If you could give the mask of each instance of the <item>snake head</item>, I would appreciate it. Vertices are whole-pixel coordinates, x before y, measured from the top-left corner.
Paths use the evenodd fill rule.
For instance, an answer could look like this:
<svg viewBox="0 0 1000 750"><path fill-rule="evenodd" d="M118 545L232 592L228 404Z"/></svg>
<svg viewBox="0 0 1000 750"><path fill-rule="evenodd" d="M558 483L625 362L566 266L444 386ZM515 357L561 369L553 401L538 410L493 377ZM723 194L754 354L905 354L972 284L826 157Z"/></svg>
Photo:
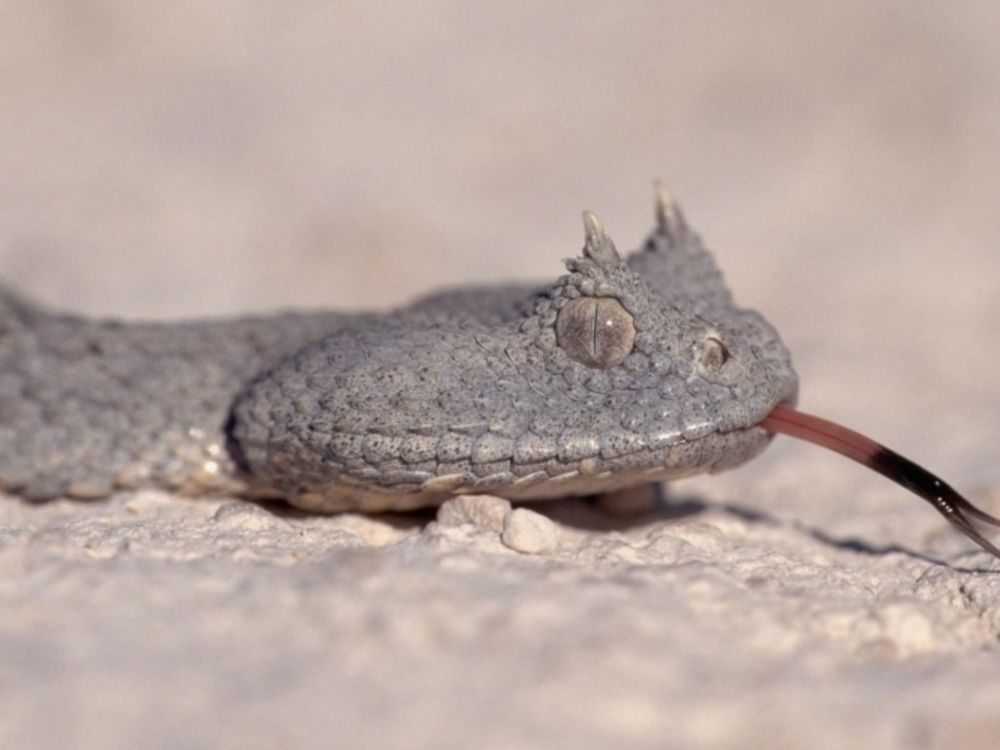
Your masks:
<svg viewBox="0 0 1000 750"><path fill-rule="evenodd" d="M437 318L421 314L419 306L334 335L307 348L252 384L236 403L233 433L250 476L308 508L328 510L359 506L371 510L427 505L457 493L490 492L514 498L585 494L731 466L747 460L765 446L769 434L757 426L776 404L792 398L797 382L786 351L775 331L757 314L734 307L720 277L710 305L694 304L689 293L675 293L683 284L667 272L695 254L691 241L679 241L683 219L660 206L659 239L624 260L596 216L585 212L583 252L565 262L568 273L500 315L465 305ZM694 274L707 280L704 266Z"/></svg>

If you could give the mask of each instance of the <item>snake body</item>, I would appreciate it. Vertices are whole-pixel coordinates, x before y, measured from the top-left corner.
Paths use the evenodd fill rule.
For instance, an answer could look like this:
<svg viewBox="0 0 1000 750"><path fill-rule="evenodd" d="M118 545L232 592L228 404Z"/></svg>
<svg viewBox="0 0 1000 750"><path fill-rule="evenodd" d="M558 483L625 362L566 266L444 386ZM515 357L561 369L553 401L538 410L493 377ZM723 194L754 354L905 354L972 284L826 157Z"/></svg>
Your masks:
<svg viewBox="0 0 1000 750"><path fill-rule="evenodd" d="M187 493L281 497L307 510L398 510L436 504L456 494L488 492L517 500L588 494L738 465L763 450L769 435L758 423L778 404L794 399L798 383L786 349L775 330L758 313L736 307L711 256L672 200L660 196L656 225L641 248L623 258L595 216L585 213L585 247L566 263L568 273L549 284L489 286L441 292L387 313L305 313L177 323L134 323L51 312L0 289L0 489L34 499L105 496L123 488L156 487Z"/></svg>

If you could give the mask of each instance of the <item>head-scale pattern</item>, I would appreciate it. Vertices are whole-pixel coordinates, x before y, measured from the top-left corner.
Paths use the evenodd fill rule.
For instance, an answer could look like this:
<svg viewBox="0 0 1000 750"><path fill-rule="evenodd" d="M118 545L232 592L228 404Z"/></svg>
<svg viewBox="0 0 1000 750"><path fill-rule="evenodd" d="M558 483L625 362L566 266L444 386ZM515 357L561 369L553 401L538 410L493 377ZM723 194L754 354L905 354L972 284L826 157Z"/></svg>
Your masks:
<svg viewBox="0 0 1000 750"><path fill-rule="evenodd" d="M584 253L566 261L568 273L500 321L493 316L462 313L445 320L398 315L366 327L339 333L307 349L252 385L236 407L235 434L252 475L312 508L356 507L360 496L373 508L428 504L458 492L489 492L525 498L589 492L738 465L766 445L766 431L755 426L777 403L793 398L797 383L788 354L774 330L758 314L735 307L711 259L675 207L660 200L658 225L643 249L623 261L595 215L586 212Z"/></svg>

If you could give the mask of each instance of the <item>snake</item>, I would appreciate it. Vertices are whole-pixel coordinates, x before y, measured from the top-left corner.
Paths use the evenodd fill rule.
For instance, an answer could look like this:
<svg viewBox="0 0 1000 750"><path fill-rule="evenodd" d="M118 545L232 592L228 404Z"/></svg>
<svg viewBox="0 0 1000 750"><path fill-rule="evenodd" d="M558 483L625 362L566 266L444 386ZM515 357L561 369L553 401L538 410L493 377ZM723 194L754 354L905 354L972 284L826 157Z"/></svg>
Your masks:
<svg viewBox="0 0 1000 750"><path fill-rule="evenodd" d="M593 212L583 212L584 248L565 262L566 273L547 283L474 285L435 292L393 310L288 312L232 318L161 322L98 319L50 309L0 285L0 491L37 501L61 497L92 499L141 488L158 488L185 495L230 495L281 500L310 512L407 511L468 494L489 494L520 501L599 494L737 467L761 453L777 432L811 441L860 462L915 492L982 548L1000 557L975 524L1000 524L927 470L861 434L796 409L798 378L779 332L757 312L737 305L709 251L672 197L657 187L653 229L635 251L623 255Z"/></svg>

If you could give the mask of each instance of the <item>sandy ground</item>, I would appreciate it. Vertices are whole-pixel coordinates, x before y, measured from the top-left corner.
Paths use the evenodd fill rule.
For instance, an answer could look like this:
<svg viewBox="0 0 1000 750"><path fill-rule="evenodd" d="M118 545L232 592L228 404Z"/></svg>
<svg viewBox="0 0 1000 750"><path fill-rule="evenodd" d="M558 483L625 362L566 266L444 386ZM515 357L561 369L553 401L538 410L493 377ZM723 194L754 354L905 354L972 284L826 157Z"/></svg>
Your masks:
<svg viewBox="0 0 1000 750"><path fill-rule="evenodd" d="M8 2L0 3L0 268L5 279L51 304L96 313L171 318L288 306L388 306L431 286L471 280L554 277L580 245L579 209L594 208L623 248L635 245L651 224L651 179L664 178L716 253L741 301L764 310L796 354L804 407L868 432L941 473L983 506L999 513L1000 328L1000 9L992 2L701 3L415 4L240 3ZM993 746L1000 737L999 565L948 530L924 503L840 458L781 438L757 462L733 473L676 484L670 505L641 518L613 518L576 500L535 507L555 524L556 549L532 556L513 551L490 524L445 525L428 515L311 517L271 506L138 493L100 503L0 501L0 748L363 746L526 747L919 748Z"/></svg>

